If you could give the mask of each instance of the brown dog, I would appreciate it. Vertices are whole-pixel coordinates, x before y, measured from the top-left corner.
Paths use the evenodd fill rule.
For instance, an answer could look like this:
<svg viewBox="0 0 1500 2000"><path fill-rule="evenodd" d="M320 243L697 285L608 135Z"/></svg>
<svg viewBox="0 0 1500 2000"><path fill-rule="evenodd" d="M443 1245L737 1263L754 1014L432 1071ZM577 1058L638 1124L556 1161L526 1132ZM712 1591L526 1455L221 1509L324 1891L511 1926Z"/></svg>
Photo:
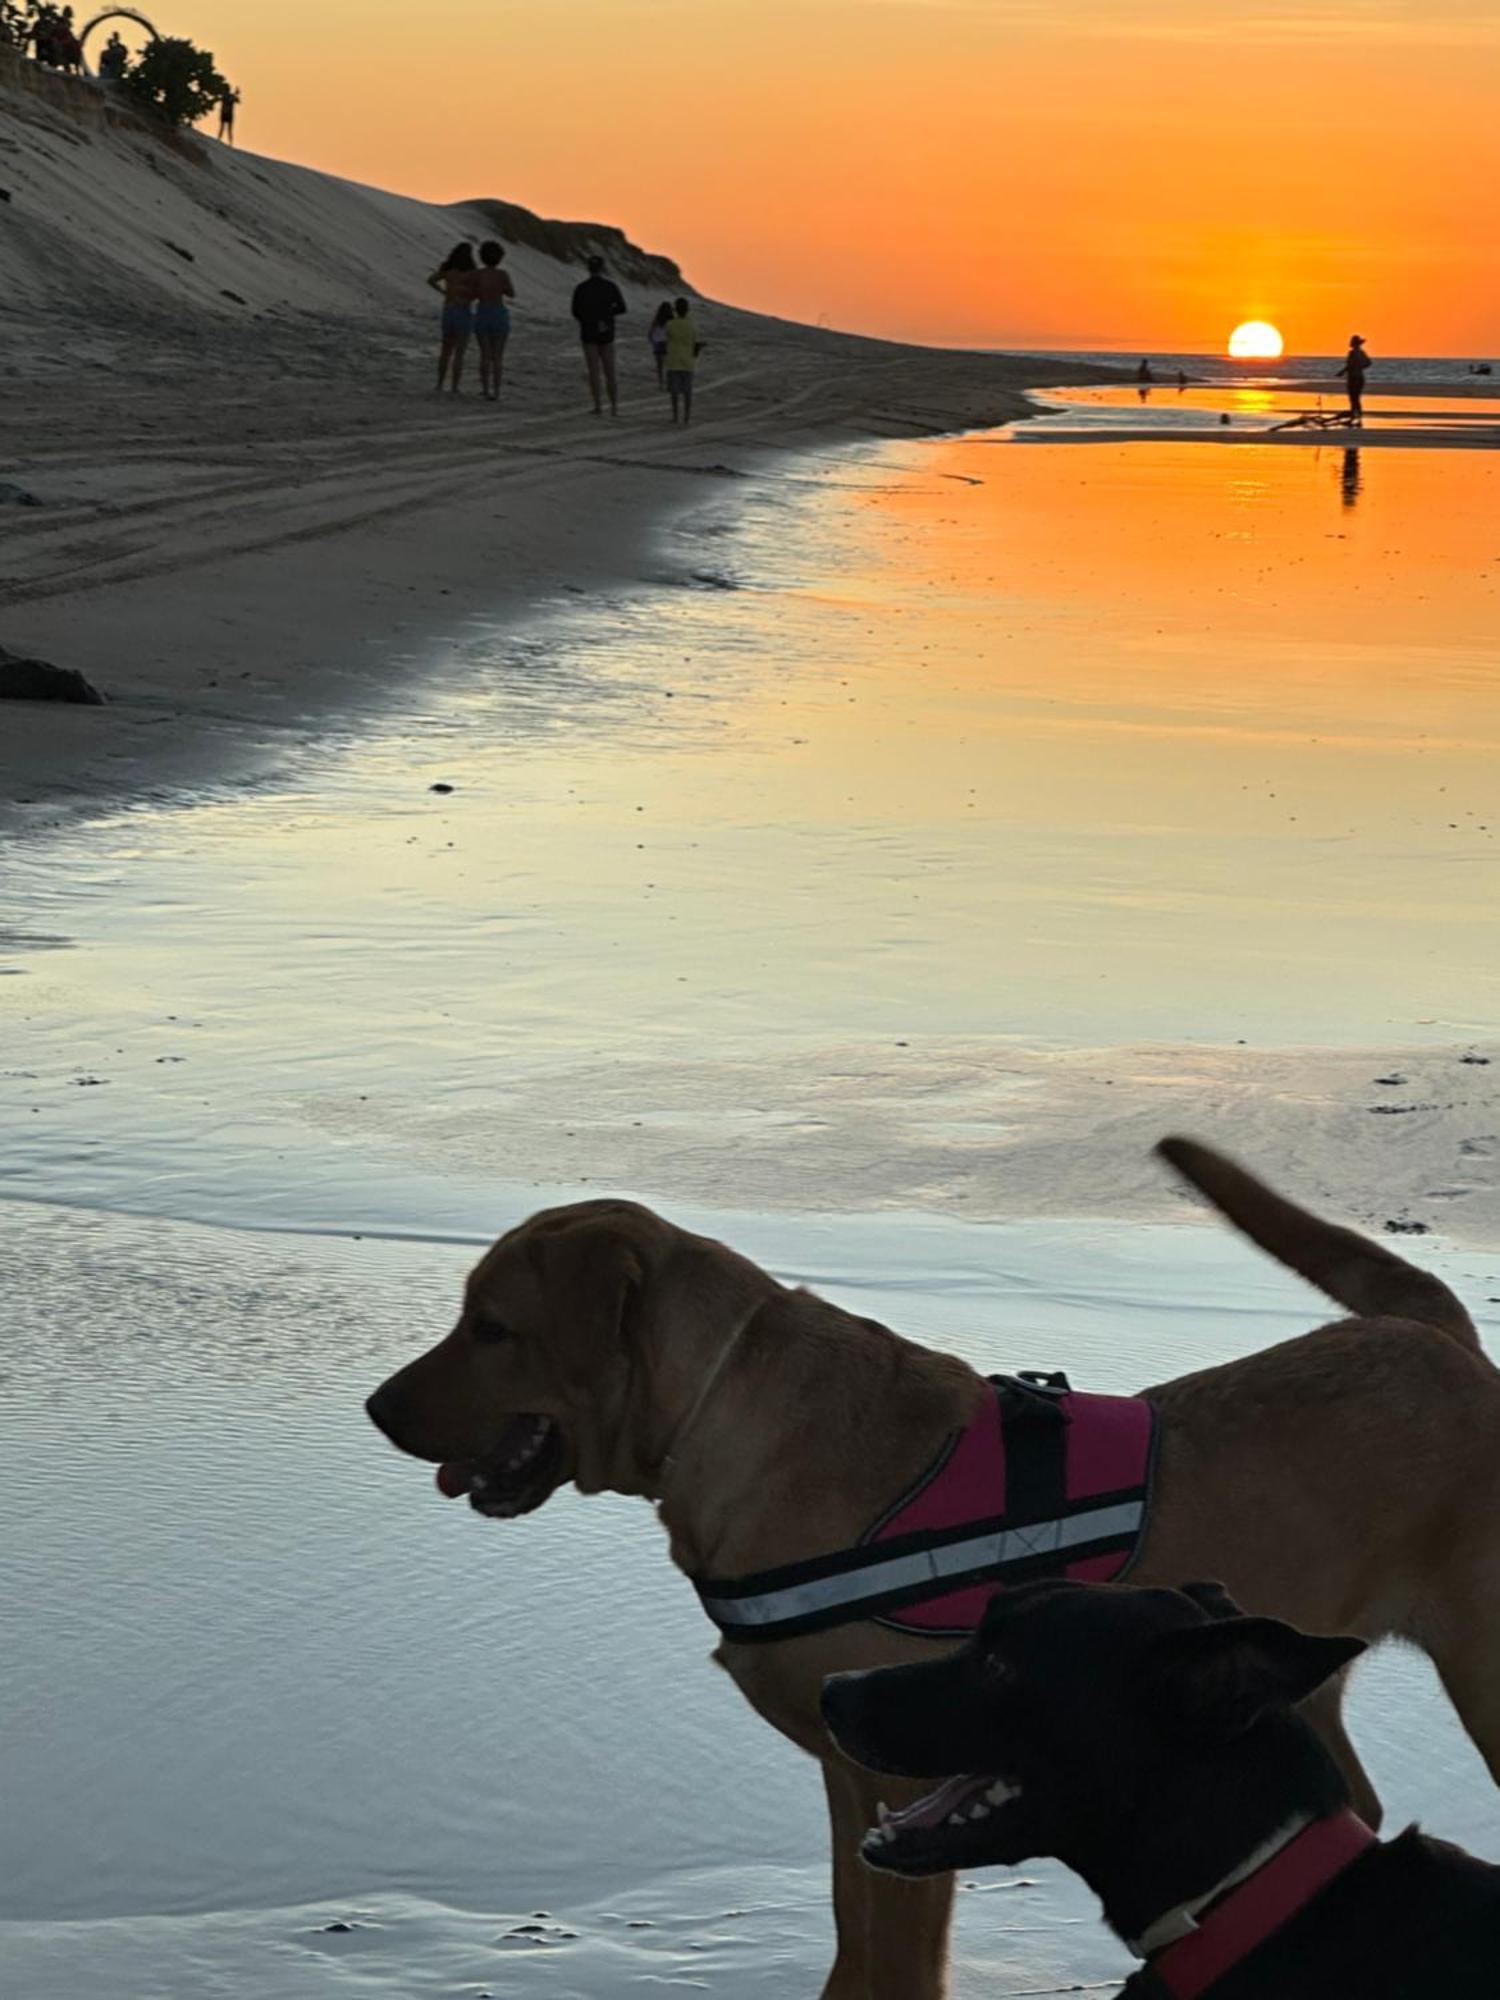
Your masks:
<svg viewBox="0 0 1500 2000"><path fill-rule="evenodd" d="M675 1562L689 1575L741 1576L851 1547L992 1392L972 1369L776 1280L733 1252L625 1201L594 1201L541 1213L501 1238L472 1272L455 1329L371 1396L369 1415L402 1450L440 1465L440 1485L493 1517L529 1513L565 1482L657 1501ZM1500 1779L1500 1375L1483 1356L1465 1310L1442 1283L1353 1232L1317 1221L1205 1147L1172 1139L1160 1151L1250 1236L1357 1316L1146 1392L1160 1414L1156 1502L1131 1580L1146 1585L1216 1574L1245 1608L1315 1631L1405 1638L1431 1654L1466 1726ZM882 1790L896 1803L919 1792L872 1779L833 1751L819 1713L820 1688L829 1673L932 1656L941 1646L866 1621L765 1645L722 1643L715 1655L764 1718L821 1761L832 1821L838 1951L822 2000L935 2000L943 1993L952 1878L908 1883L866 1872L857 1852ZM1337 1680L1307 1710L1346 1771L1362 1813L1378 1821L1378 1805L1340 1725Z"/></svg>

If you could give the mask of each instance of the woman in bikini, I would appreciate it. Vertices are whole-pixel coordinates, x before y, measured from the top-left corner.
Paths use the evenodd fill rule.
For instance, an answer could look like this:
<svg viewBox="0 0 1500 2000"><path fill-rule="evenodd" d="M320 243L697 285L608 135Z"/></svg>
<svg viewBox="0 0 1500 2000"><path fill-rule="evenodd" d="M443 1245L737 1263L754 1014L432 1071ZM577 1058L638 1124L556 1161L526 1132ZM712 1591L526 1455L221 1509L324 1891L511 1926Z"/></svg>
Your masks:
<svg viewBox="0 0 1500 2000"><path fill-rule="evenodd" d="M486 241L479 246L480 268L475 276L476 307L474 328L478 343L482 392L487 399L499 401L505 346L510 332L511 320L508 302L516 293L510 273L502 268L504 249L497 241Z"/></svg>
<svg viewBox="0 0 1500 2000"><path fill-rule="evenodd" d="M437 383L439 394L451 370L451 392L457 395L467 345L472 326L477 277L473 252L469 242L460 242L426 282L442 293L441 344Z"/></svg>
<svg viewBox="0 0 1500 2000"><path fill-rule="evenodd" d="M667 327L674 315L671 301L665 301L658 307L648 330L648 339L655 362L659 387L666 387L666 375Z"/></svg>

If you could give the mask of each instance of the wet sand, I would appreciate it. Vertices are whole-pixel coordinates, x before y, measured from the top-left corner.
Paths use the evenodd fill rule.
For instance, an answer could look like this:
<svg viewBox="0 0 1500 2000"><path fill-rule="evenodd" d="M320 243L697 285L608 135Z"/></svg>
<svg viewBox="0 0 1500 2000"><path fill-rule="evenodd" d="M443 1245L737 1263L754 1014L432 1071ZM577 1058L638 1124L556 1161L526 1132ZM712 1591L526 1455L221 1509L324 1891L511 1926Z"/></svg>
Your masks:
<svg viewBox="0 0 1500 2000"><path fill-rule="evenodd" d="M793 447L889 433L906 435L1025 414L1024 388L1042 380L1040 365L889 348L724 313L718 367L704 366L697 424L674 432L643 357L626 356L621 419L591 417L576 349L559 327L529 328L512 342L512 390L500 411L467 397L454 406L414 390L428 363L418 348L407 364L408 387L366 376L356 388L268 372L259 384L192 369L152 388L150 421L115 416L128 376L85 390L45 416L12 400L0 420L0 467L45 504L7 510L0 559L0 644L82 670L109 698L105 710L7 702L0 744L0 823L52 824L64 813L269 773L318 726L355 721L399 694L429 649L470 615L525 612L562 594L590 594L649 573L653 534L715 484L728 487Z"/></svg>
<svg viewBox="0 0 1500 2000"><path fill-rule="evenodd" d="M1304 1287L1184 1204L1144 1150L1166 1125L1192 1125L1442 1271L1492 1329L1500 1290L1500 964L1480 913L1500 894L1491 780L1500 731L1492 458L1392 451L1348 476L1345 453L1207 453L1184 441L1051 453L999 437L815 450L697 483L646 546L636 574L405 635L398 694L283 749L274 779L36 829L5 870L0 1277L14 1308L3 1380L0 1593L31 1608L6 1669L13 1721L0 1760L0 1954L33 1999L446 1993L622 1996L647 1983L713 1987L731 2000L815 1992L829 1957L826 1838L812 1770L754 1718L706 1658L711 1636L644 1506L564 1494L524 1523L479 1522L379 1442L359 1408L370 1385L448 1325L466 1265L492 1233L551 1197L632 1192L847 1304L989 1367L1064 1365L1081 1385L1125 1390L1293 1335L1322 1316ZM1500 1855L1495 1794L1423 1661L1390 1651L1359 1667L1351 1724L1390 1810ZM1114 1988L1127 1966L1078 1882L1045 1866L965 1882L956 1941L958 1998Z"/></svg>

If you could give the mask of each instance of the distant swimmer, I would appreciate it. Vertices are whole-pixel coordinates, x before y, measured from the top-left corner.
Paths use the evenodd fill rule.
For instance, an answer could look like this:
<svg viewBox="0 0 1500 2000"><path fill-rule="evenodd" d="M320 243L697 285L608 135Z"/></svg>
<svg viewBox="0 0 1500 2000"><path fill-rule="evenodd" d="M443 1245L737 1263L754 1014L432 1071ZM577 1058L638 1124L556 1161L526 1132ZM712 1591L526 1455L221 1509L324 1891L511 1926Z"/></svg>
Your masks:
<svg viewBox="0 0 1500 2000"><path fill-rule="evenodd" d="M673 315L666 325L666 379L671 402L672 421L686 424L690 421L696 359L703 350L687 299L680 297L674 302Z"/></svg>
<svg viewBox="0 0 1500 2000"><path fill-rule="evenodd" d="M442 293L441 342L436 390L441 393L446 377L451 379L451 392L458 395L465 354L473 323L473 308L476 295L476 269L472 246L466 241L458 244L426 282Z"/></svg>
<svg viewBox="0 0 1500 2000"><path fill-rule="evenodd" d="M595 414L602 414L601 383L607 388L612 414L619 414L615 351L615 320L627 311L627 304L617 285L604 275L603 258L595 254L587 259L588 276L574 288L571 311L579 326Z"/></svg>
<svg viewBox="0 0 1500 2000"><path fill-rule="evenodd" d="M665 389L666 379L667 327L673 316L672 302L663 301L658 307L648 330L648 341L655 361L658 386Z"/></svg>
<svg viewBox="0 0 1500 2000"><path fill-rule="evenodd" d="M1357 423L1362 423L1364 382L1371 364L1363 337L1358 334L1351 336L1349 350L1339 372L1346 379L1350 418Z"/></svg>
<svg viewBox="0 0 1500 2000"><path fill-rule="evenodd" d="M505 253L499 242L489 240L479 246L480 267L474 278L476 305L473 325L478 345L482 394L489 400L499 401L505 347L510 333L511 319L508 302L516 293L510 273L501 268Z"/></svg>

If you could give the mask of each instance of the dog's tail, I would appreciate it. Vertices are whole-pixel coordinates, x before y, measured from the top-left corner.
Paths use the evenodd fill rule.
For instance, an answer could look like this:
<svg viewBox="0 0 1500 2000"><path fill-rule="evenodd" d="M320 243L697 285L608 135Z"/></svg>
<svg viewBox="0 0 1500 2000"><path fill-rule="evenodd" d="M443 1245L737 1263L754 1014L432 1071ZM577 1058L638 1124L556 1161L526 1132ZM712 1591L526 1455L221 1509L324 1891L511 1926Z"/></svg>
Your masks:
<svg viewBox="0 0 1500 2000"><path fill-rule="evenodd" d="M1478 1353L1478 1335L1465 1308L1445 1284L1355 1231L1327 1222L1280 1196L1226 1157L1199 1143L1183 1137L1167 1137L1155 1149L1181 1177L1200 1190L1225 1216L1262 1248L1355 1314L1404 1318L1438 1328Z"/></svg>

